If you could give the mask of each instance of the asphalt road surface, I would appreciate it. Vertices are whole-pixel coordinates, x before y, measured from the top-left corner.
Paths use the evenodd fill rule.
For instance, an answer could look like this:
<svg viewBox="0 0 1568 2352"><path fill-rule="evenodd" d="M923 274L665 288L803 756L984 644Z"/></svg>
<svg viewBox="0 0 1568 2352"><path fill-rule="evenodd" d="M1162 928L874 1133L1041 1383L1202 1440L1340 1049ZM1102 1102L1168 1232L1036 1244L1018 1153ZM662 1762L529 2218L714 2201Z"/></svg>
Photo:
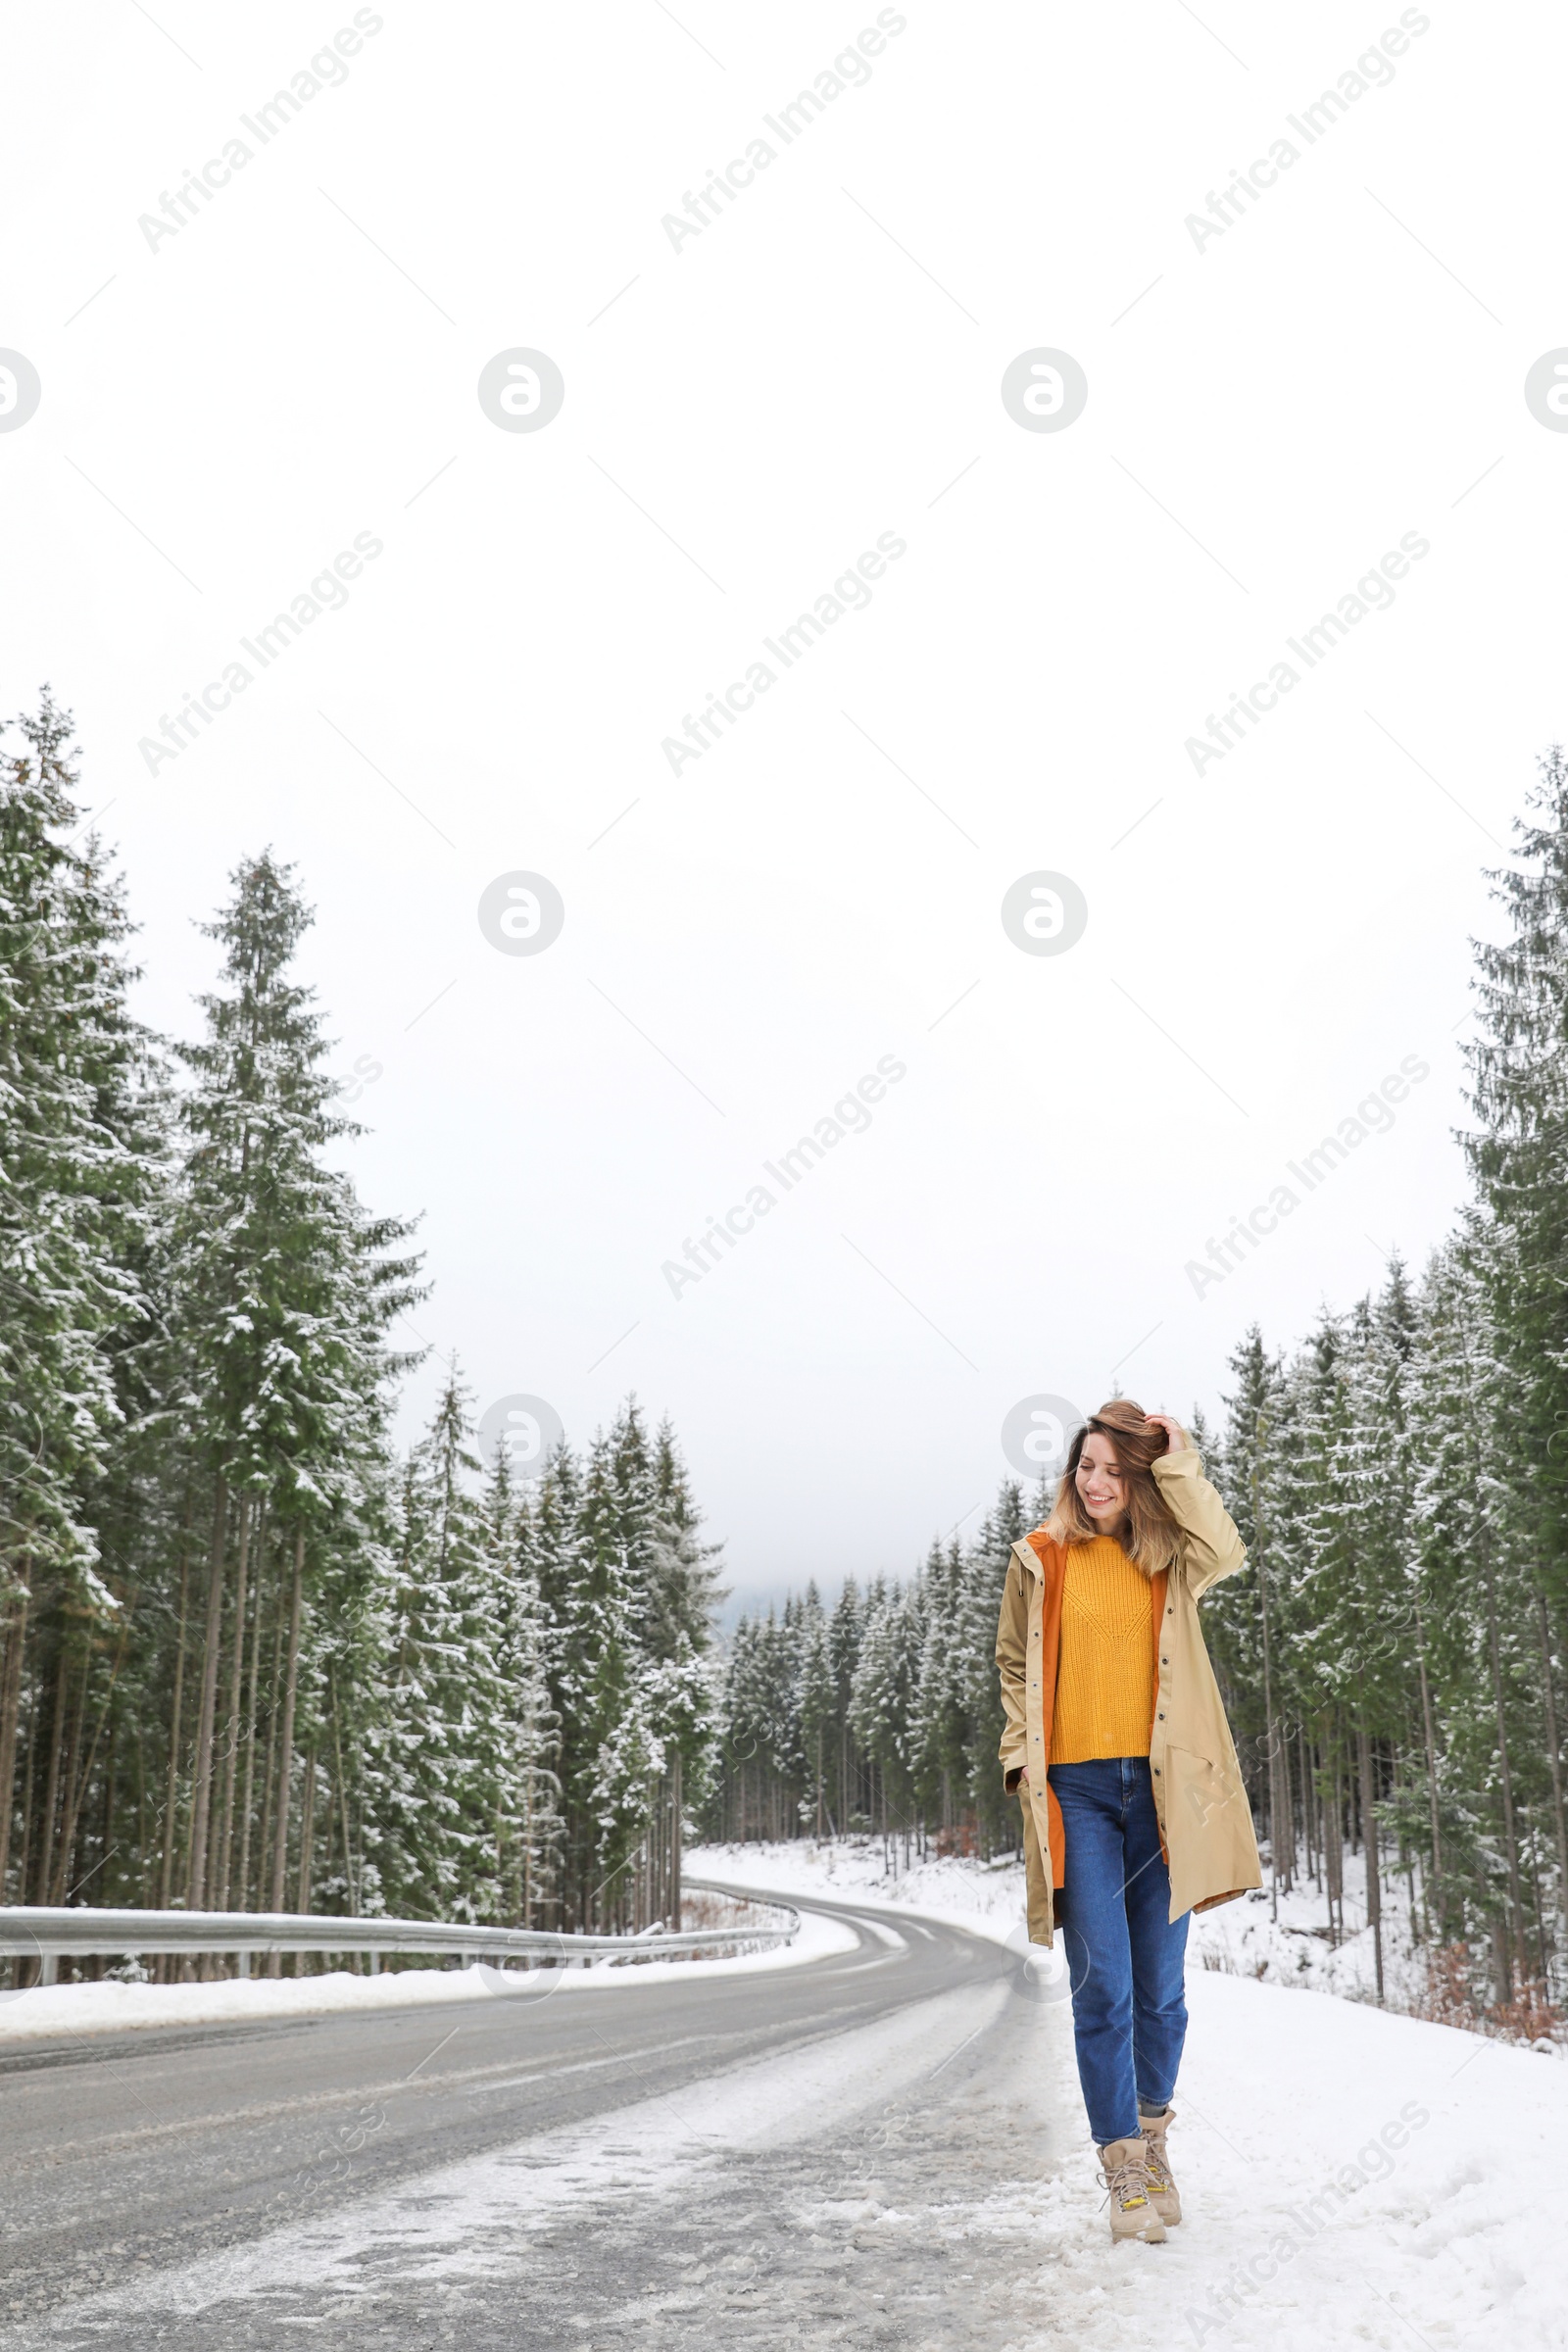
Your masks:
<svg viewBox="0 0 1568 2352"><path fill-rule="evenodd" d="M1038 2262L1024 2231L997 2228L998 2192L1055 2169L1074 2134L1064 2018L1009 1952L953 1928L812 1902L855 1927L856 1950L769 1972L581 1989L535 1974L519 1992L466 2004L77 2037L0 2053L4 2262L0 2346L242 2347L317 2342L592 2352L780 2345L998 2346L1016 2336ZM987 2208L983 2244L968 2227Z"/></svg>

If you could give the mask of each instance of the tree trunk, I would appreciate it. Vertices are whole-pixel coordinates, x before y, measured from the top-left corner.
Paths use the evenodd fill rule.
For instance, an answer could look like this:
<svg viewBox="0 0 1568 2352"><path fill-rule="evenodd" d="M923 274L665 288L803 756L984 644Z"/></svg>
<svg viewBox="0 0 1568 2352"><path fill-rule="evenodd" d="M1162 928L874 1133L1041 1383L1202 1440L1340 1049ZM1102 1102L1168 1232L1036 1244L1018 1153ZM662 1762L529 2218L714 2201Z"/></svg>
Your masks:
<svg viewBox="0 0 1568 2352"><path fill-rule="evenodd" d="M329 1682L329 1694L336 1764L336 1781L342 1819L342 1832L344 1854L344 1871L350 1916L358 1916L360 1908L357 1875L354 1867L347 1787L343 1764L340 1716L336 1701L335 1682ZM532 1923L526 1916L526 1899L522 1924L525 1928Z"/></svg>
<svg viewBox="0 0 1568 2352"><path fill-rule="evenodd" d="M284 1607L280 1571L273 1617L273 1657L270 1677L266 1773L258 1841L256 1902L257 1909L266 1908L275 1808L277 1747L280 1719L279 1689L282 1674Z"/></svg>
<svg viewBox="0 0 1568 2352"><path fill-rule="evenodd" d="M139 1708L135 1715L136 1789L137 1834L136 1847L139 1866L139 1907L151 1908L154 1902L154 1860L153 1832L156 1825L149 1822L148 1811L148 1788L143 1716Z"/></svg>
<svg viewBox="0 0 1568 2352"><path fill-rule="evenodd" d="M220 1472L215 1481L201 1692L192 1774L191 1825L187 1884L187 1907L194 1910L206 1907L214 1729L220 1658L227 1504L226 1481Z"/></svg>
<svg viewBox="0 0 1568 2352"><path fill-rule="evenodd" d="M302 1803L298 1880L297 1911L302 1915L308 1913L310 1906L312 1879L314 1819L316 1788L316 1744L314 1740L306 1758Z"/></svg>
<svg viewBox="0 0 1568 2352"><path fill-rule="evenodd" d="M334 1785L329 1765L324 1759L316 1767L324 1785L321 1827L322 1844L321 1862L323 1890L330 1889L335 1876L336 1844L338 1833L338 1818L334 1798Z"/></svg>
<svg viewBox="0 0 1568 2352"><path fill-rule="evenodd" d="M662 1781L654 1822L651 1826L650 1850L651 1886L649 1920L664 1920L667 1912L669 1805L667 1775Z"/></svg>
<svg viewBox="0 0 1568 2352"><path fill-rule="evenodd" d="M227 1718L223 1733L220 1823L215 1858L216 1908L228 1910L233 1848L234 1805L243 1688L249 1553L251 1535L253 1497L247 1494L240 1498L238 1518L238 1542Z"/></svg>
<svg viewBox="0 0 1568 2352"><path fill-rule="evenodd" d="M91 1663L90 1648L82 1660L81 1672L74 1703L70 1710L68 1735L62 1762L60 1819L53 1886L43 1898L63 1907L69 1892L75 1890L71 1884L71 1867L81 1790L85 1776L81 1745Z"/></svg>
<svg viewBox="0 0 1568 2352"><path fill-rule="evenodd" d="M53 1875L56 1822L65 1726L67 1713L68 1660L63 1641L58 1653L50 1741L49 1761L40 1828L40 1838L34 1884L34 1899L41 1904L48 1904Z"/></svg>
<svg viewBox="0 0 1568 2352"><path fill-rule="evenodd" d="M241 1798L240 1847L234 1906L245 1911L251 1908L251 1852L253 1828L260 1658L265 1617L264 1605L267 1519L265 1502L259 1507L256 1540L257 1560L252 1610L253 1622L250 1640L250 1667L244 1725L245 1769Z"/></svg>
<svg viewBox="0 0 1568 2352"><path fill-rule="evenodd" d="M1296 1818L1289 1731L1282 1725L1277 1727L1278 1772L1278 1829L1285 1850L1281 1883L1285 1891L1292 1891L1295 1884L1297 1857Z"/></svg>
<svg viewBox="0 0 1568 2352"><path fill-rule="evenodd" d="M126 1610L104 1702L84 1758L80 1754L80 1739L85 1717L92 1659L90 1648L83 1662L80 1692L76 1708L65 1788L62 1845L58 1874L61 1904L75 1887L68 1883L79 1817L106 1724L111 1728L111 1753L113 1748L114 1696L128 1639L130 1610Z"/></svg>
<svg viewBox="0 0 1568 2352"><path fill-rule="evenodd" d="M0 1684L0 1902L4 1902L14 1808L14 1790L26 1630L30 1597L30 1562L24 1558L17 1567L18 1590L6 1634L4 1674Z"/></svg>
<svg viewBox="0 0 1568 2352"><path fill-rule="evenodd" d="M1329 1746L1330 1732L1327 1726L1323 1747L1329 1758L1327 1769L1329 1780L1328 1797L1324 1818L1325 1882L1331 1945L1337 1946L1344 1937L1344 1884L1343 1804L1337 1738Z"/></svg>
<svg viewBox="0 0 1568 2352"><path fill-rule="evenodd" d="M1436 1897L1436 1936L1440 1944L1446 1940L1445 1885L1442 1852L1442 1835L1437 1781L1437 1764L1433 1710L1428 1672L1423 1621L1417 1602L1415 1612L1418 1676L1420 1688L1433 1857L1432 1880Z"/></svg>
<svg viewBox="0 0 1568 2352"><path fill-rule="evenodd" d="M77 1880L77 1886L84 1886L88 1880L99 1882L88 1899L95 1903L105 1903L108 1898L108 1859L116 1848L116 1772L120 1759L118 1754L120 1720L116 1711L116 1689L110 1681L104 1714L92 1743L95 1758L104 1730L108 1726L108 1744L104 1749L104 1811L99 1822L99 1856L84 1880ZM87 1774L82 1774L82 1783L87 1783Z"/></svg>
<svg viewBox="0 0 1568 2352"><path fill-rule="evenodd" d="M1411 1937L1413 1942L1424 1941L1421 1914L1416 1897L1415 1856L1408 1845L1405 1813L1402 1799L1406 1784L1408 1741L1403 1738L1390 1741L1394 1798L1398 1822L1396 1871L1405 1879Z"/></svg>
<svg viewBox="0 0 1568 2352"><path fill-rule="evenodd" d="M681 1757L678 1748L673 1756L670 1838L671 1905L671 1928L677 1934L682 1932L683 1912L682 1869L683 1863L683 1800Z"/></svg>
<svg viewBox="0 0 1568 2352"><path fill-rule="evenodd" d="M104 1758L104 1786L100 1858L93 1871L104 1873L92 1899L101 1903L108 1900L108 1863L115 1849L114 1831L117 1798L118 1738L120 1720L113 1707L113 1685L107 1713L108 1740Z"/></svg>
<svg viewBox="0 0 1568 2352"><path fill-rule="evenodd" d="M1370 1738L1363 1715L1357 1721L1359 1799L1364 1852L1367 1920L1373 1932L1377 1998L1380 2004L1385 2001L1380 1863L1373 1755Z"/></svg>
<svg viewBox="0 0 1568 2352"><path fill-rule="evenodd" d="M1564 1789L1555 1694L1549 1618L1544 1594L1538 1592L1539 1627L1541 1642L1544 1703L1558 1866L1558 1896L1559 1932L1563 1941L1568 1944L1568 1829L1565 1825ZM6 1785L4 1771L0 1766L0 1788Z"/></svg>
<svg viewBox="0 0 1568 2352"><path fill-rule="evenodd" d="M24 1767L22 1811L22 1847L17 1870L17 1889L19 1902L28 1900L34 1845L34 1792L41 1723L42 1696L36 1674L27 1692L26 1758ZM19 1961L13 1971L14 1984L23 1964Z"/></svg>
<svg viewBox="0 0 1568 2352"><path fill-rule="evenodd" d="M521 1860L520 1924L525 1930L533 1927L536 1907L541 1911L541 1924L549 1898L536 1885L536 1839L535 1813L538 1786L535 1775L530 1771L524 1783L524 1835Z"/></svg>
<svg viewBox="0 0 1568 2352"><path fill-rule="evenodd" d="M1509 1896L1509 1924L1513 1962L1521 1977L1529 1975L1524 1946L1523 1913L1512 1780L1504 1708L1504 1693L1494 1572L1489 1552L1485 1557L1485 1581L1488 1606L1490 1657L1495 1712ZM1512 1999L1511 1983L1503 1996Z"/></svg>
<svg viewBox="0 0 1568 2352"><path fill-rule="evenodd" d="M1265 1425L1264 1415L1257 1414L1254 1428L1250 1482L1253 1526L1256 1537L1256 1571L1261 1612L1265 1723L1265 1748L1268 1766L1267 1810L1270 1856L1270 1886L1271 1919L1277 1920L1279 1882L1278 1804L1279 1765L1272 1693L1270 1623L1264 1543L1260 1519L1258 1456Z"/></svg>
<svg viewBox="0 0 1568 2352"><path fill-rule="evenodd" d="M180 1594L177 1639L172 1695L164 1828L164 1846L158 1907L167 1909L171 1906L177 1819L178 1779L187 1633L188 1583L188 1557L183 1534L188 1531L188 1509L186 1527L182 1534L180 1552Z"/></svg>
<svg viewBox="0 0 1568 2352"><path fill-rule="evenodd" d="M1538 1934L1538 1952L1540 1963L1540 1981L1544 1995L1550 1984L1550 1973L1540 1881L1540 1841L1534 1828L1533 1816L1527 1813L1527 1821L1531 1823L1530 1839L1532 1852L1531 1883L1533 1904Z"/></svg>
<svg viewBox="0 0 1568 2352"><path fill-rule="evenodd" d="M289 1619L288 1653L281 1728L274 1847L273 1851L270 1909L277 1913L283 1906L286 1874L295 1712L296 1708L305 1538L303 1526L296 1533ZM270 1954L269 1975L278 1976L280 1954Z"/></svg>

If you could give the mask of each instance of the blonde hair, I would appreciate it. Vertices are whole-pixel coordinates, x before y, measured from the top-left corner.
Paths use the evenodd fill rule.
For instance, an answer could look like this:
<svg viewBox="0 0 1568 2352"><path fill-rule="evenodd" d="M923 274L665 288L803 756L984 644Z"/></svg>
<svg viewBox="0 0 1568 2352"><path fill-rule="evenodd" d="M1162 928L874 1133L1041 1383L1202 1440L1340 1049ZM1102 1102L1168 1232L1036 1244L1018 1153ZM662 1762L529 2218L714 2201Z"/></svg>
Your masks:
<svg viewBox="0 0 1568 2352"><path fill-rule="evenodd" d="M1077 1491L1076 1476L1086 1440L1093 1433L1110 1441L1123 1483L1126 1516L1119 1540L1126 1553L1149 1579L1174 1565L1179 1551L1179 1527L1165 1504L1152 1474L1152 1462L1170 1447L1166 1429L1146 1419L1142 1407L1130 1399L1116 1398L1103 1405L1075 1433L1046 1533L1066 1545L1094 1542L1103 1533L1087 1511Z"/></svg>

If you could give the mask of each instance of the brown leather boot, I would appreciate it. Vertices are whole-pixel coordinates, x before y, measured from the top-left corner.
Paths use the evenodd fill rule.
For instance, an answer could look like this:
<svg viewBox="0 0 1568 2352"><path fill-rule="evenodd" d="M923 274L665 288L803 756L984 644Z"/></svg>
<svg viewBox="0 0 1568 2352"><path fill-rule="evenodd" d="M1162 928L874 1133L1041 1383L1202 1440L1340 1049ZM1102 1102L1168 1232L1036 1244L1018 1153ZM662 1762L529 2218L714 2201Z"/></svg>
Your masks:
<svg viewBox="0 0 1568 2352"><path fill-rule="evenodd" d="M1102 2180L1109 2193L1109 2219L1112 2239L1138 2238L1150 2243L1165 2241L1166 2230L1152 2199L1146 2141L1141 2136L1112 2142L1101 2148Z"/></svg>
<svg viewBox="0 0 1568 2352"><path fill-rule="evenodd" d="M1180 2198L1168 2162L1165 2136L1168 2126L1174 2119L1174 2110L1168 2106L1159 2117L1140 2115L1141 2128L1147 2150L1147 2162L1152 2201L1162 2221L1170 2227L1179 2224L1182 2218Z"/></svg>

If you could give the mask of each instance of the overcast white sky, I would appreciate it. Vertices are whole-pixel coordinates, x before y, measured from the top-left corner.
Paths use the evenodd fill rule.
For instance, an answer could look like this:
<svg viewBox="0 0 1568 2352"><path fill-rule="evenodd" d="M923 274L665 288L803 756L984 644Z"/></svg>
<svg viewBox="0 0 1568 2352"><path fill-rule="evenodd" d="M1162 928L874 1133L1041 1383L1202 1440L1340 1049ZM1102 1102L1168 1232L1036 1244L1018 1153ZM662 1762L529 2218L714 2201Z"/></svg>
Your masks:
<svg viewBox="0 0 1568 2352"><path fill-rule="evenodd" d="M9 23L3 103L9 220L0 341L38 370L37 414L1 437L7 710L48 679L71 708L144 932L146 1016L178 1032L213 961L197 931L237 858L267 843L296 862L319 916L307 956L370 1133L354 1158L368 1202L424 1215L427 1341L460 1355L480 1402L536 1395L583 1441L628 1390L676 1422L738 1591L908 1567L1006 1475L1001 1425L1025 1396L1215 1406L1246 1324L1285 1341L1442 1236L1462 1194L1460 1050L1473 932L1494 927L1483 878L1563 716L1562 434L1526 406L1527 371L1568 341L1560 249L1561 13L1146 0L1103 10L622 0L592 8L91 1ZM479 925L481 895L515 871L546 876L565 906L561 936L539 955L500 954ZM1064 954L1023 954L1003 928L1004 895L1042 870L1078 886L1088 926ZM565 397L539 430L501 430L479 405L480 370L517 348L548 356ZM1003 404L1004 370L1042 348L1077 362L1088 403L1064 429L1025 430ZM1285 1172L1410 1056L1431 1072L1310 1196ZM906 1073L789 1193L763 1171L886 1058ZM345 593L266 666L241 648L361 539L380 543ZM790 666L764 648L883 539L904 549ZM1283 1182L1301 1204L1201 1298L1185 1267ZM1427 548L1314 664L1287 649L1404 540ZM1299 681L1201 774L1185 745L1283 661ZM760 661L775 681L676 774L662 742ZM678 1297L662 1268L760 1184L776 1204ZM237 660L252 681L154 773L138 745ZM759 139L774 156L678 244L662 222ZM1201 242L1187 223L1261 157L1258 191ZM824 74L842 93L769 128ZM251 129L301 74L322 87ZM411 1428L440 1377L433 1359L412 1384ZM1364 94L1304 116L1348 74ZM210 199L175 193L214 158Z"/></svg>

